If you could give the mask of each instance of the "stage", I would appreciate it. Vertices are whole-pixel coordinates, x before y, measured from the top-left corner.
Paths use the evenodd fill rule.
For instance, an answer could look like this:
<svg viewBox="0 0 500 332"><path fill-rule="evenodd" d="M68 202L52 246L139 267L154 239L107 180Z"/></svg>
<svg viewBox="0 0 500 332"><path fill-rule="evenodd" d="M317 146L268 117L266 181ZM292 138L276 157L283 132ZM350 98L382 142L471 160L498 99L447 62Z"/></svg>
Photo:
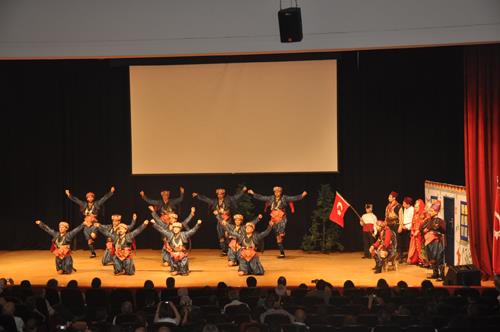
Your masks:
<svg viewBox="0 0 500 332"><path fill-rule="evenodd" d="M323 254L319 253L306 253L300 250L286 250L287 258L277 259L278 251L268 250L260 257L265 270L265 276L256 276L259 286L275 286L278 276L286 276L289 286L293 287L305 282L309 287L314 279L323 279L338 287L342 286L345 280L351 279L357 287L374 287L379 278L385 278L392 287L402 279L410 286L417 287L432 271L411 265L399 265L398 271L391 271L373 274L374 259L361 259L361 252ZM89 258L88 251L78 250L73 252L74 266L78 271L70 275L60 275L56 273L53 255L48 250L0 251L0 277L13 278L16 284L27 278L34 285L45 285L48 279L54 278L58 280L61 286L65 286L69 280L76 279L83 288L89 286L93 277L100 277L103 287L142 287L145 280L150 279L159 287L165 287L165 279L171 275L166 268L161 265L160 250L140 249L135 254L136 275L132 276L114 276L112 266L102 266L101 261L103 250L97 250L98 258ZM245 286L245 277L238 276L236 267L227 267L227 257L220 257L220 250L195 249L190 252L190 276L175 276L177 286L184 287L216 286L220 280L233 287ZM482 282L482 287L493 287L493 281ZM443 283L433 281L434 285L439 286Z"/></svg>

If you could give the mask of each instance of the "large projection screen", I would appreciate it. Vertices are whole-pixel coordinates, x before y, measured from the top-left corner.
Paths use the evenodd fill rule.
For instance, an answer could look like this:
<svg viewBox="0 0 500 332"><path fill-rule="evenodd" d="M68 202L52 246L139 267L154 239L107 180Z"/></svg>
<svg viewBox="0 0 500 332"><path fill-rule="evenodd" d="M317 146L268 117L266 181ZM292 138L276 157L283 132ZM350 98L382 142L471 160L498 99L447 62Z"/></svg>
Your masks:
<svg viewBox="0 0 500 332"><path fill-rule="evenodd" d="M130 79L132 150L132 174L185 174L331 172L338 172L337 146L337 60L308 60L304 61L256 62L212 64L146 66L130 66Z"/></svg>

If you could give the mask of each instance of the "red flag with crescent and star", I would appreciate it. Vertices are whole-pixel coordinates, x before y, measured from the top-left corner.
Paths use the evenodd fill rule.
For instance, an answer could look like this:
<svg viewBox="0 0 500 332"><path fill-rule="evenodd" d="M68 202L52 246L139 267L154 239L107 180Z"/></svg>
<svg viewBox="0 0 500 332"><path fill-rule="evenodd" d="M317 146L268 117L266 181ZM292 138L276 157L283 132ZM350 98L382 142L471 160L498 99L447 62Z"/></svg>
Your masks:
<svg viewBox="0 0 500 332"><path fill-rule="evenodd" d="M329 217L330 220L338 225L343 228L344 226L344 216L347 210L350 206L350 205L337 191L336 194L335 200L333 204L332 210Z"/></svg>
<svg viewBox="0 0 500 332"><path fill-rule="evenodd" d="M493 232L493 254L492 256L493 260L492 264L494 274L500 274L500 188L497 184L496 193L494 216L493 223L494 221Z"/></svg>

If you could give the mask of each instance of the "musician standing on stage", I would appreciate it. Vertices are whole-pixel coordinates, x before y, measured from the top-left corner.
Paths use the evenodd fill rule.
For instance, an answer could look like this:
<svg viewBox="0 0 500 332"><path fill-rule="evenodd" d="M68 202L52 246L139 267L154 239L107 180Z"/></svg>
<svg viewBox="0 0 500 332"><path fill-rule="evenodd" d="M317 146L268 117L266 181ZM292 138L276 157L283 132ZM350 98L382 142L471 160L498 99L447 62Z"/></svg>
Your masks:
<svg viewBox="0 0 500 332"><path fill-rule="evenodd" d="M109 192L99 199L100 200L95 201L95 194L92 192L88 192L86 195L86 200L85 202L72 195L68 189L65 190L65 193L69 199L80 206L80 210L84 217L84 223L85 227L83 232L88 245L89 250L91 253L90 257L92 258L96 257L95 249L94 248L94 244L96 237L96 228L94 225L98 220L98 214L104 203L112 196L115 191L115 187L113 185Z"/></svg>
<svg viewBox="0 0 500 332"><path fill-rule="evenodd" d="M422 229L424 233L424 243L428 260L431 265L433 272L431 277L440 281L444 280L444 271L445 267L444 263L445 239L445 225L444 220L438 217L438 214L441 208L441 202L437 199L431 206L428 212L429 212L430 218L425 221L422 226Z"/></svg>
<svg viewBox="0 0 500 332"><path fill-rule="evenodd" d="M293 214L294 211L293 202L301 200L308 194L305 190L302 194L293 196L283 195L283 188L279 186L275 186L273 189L274 194L270 196L266 196L255 193L252 189L248 190L248 194L252 195L255 199L266 202L266 207L270 205L271 211L271 220L273 223L273 228L276 235L276 241L281 254L277 258L285 258L284 245L284 240L287 221L286 210L287 205L290 205Z"/></svg>
<svg viewBox="0 0 500 332"><path fill-rule="evenodd" d="M41 229L45 231L53 237L52 242L51 251L55 256L55 260L56 270L58 274L70 274L74 271L76 271L73 266L73 260L71 254L71 250L70 245L71 241L76 234L84 227L83 223L78 226L74 229L68 233L69 225L67 222L61 221L58 226L59 231L55 231L39 220L34 221Z"/></svg>
<svg viewBox="0 0 500 332"><path fill-rule="evenodd" d="M216 212L220 214L226 213L226 212L230 214L232 209L236 206L236 202L242 197L247 190L247 188L243 187L240 192L232 196L226 195L226 190L222 188L216 189L216 198L209 198L201 194L194 192L192 194L193 198L197 198L202 201L208 204L209 208L212 212ZM217 226L217 234L221 251L221 255L223 256L227 255L227 240L226 235L223 229L219 226Z"/></svg>

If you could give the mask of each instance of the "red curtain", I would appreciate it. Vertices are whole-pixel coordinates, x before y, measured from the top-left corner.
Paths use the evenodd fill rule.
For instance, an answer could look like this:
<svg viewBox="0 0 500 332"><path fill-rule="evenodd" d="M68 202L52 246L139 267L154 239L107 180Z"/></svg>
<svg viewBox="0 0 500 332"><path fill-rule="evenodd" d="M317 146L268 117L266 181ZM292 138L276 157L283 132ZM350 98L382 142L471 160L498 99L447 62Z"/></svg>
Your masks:
<svg viewBox="0 0 500 332"><path fill-rule="evenodd" d="M494 209L497 178L500 172L500 44L493 45L473 46L465 47L464 56L465 75L464 80L464 121L466 184L469 220L469 238L473 263L482 271L484 278L490 278L493 274L492 260Z"/></svg>

